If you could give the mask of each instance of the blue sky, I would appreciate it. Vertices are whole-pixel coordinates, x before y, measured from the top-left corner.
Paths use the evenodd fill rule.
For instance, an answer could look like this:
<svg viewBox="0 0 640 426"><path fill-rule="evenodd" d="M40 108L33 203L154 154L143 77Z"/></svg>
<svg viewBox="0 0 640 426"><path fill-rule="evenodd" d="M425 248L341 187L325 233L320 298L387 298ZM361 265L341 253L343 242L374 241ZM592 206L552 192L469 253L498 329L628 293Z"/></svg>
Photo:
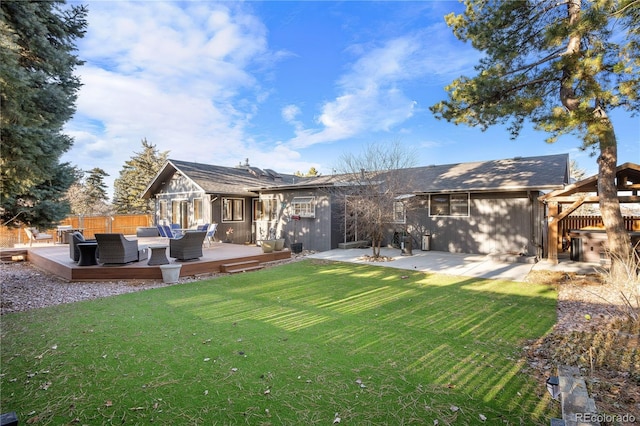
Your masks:
<svg viewBox="0 0 640 426"><path fill-rule="evenodd" d="M472 75L480 54L456 39L443 21L446 13L462 11L458 1L318 2L284 1L215 2L199 1L89 1L88 32L78 43L79 57L87 62L76 71L84 84L79 93L76 114L64 130L75 138L75 146L62 158L86 170L101 166L111 176L105 180L110 188L125 162L140 150L143 137L177 160L234 166L248 158L251 165L289 173L317 168L322 174L330 174L344 152L359 153L367 143L397 142L418 153L416 165L443 164L561 153L569 153L589 174L598 172L594 156L579 150L580 140L566 136L553 145L544 142L547 135L528 128L513 142L505 128L497 127L485 131L436 120L427 108L445 97L444 87L461 74ZM640 162L640 120L621 113L612 114L619 142L619 162Z"/></svg>

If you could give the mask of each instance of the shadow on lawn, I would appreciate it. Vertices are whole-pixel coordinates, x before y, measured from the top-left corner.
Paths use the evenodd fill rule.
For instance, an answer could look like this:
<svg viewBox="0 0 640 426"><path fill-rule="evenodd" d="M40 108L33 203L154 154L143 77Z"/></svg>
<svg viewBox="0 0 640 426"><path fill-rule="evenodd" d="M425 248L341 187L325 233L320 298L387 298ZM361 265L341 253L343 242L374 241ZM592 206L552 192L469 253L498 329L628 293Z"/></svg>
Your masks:
<svg viewBox="0 0 640 426"><path fill-rule="evenodd" d="M272 333L303 339L327 351L326 357L340 356L352 359L354 367L380 376L380 371L405 377L416 386L427 386L429 392L448 394L463 391L473 404L491 403L509 411L520 411L538 416L547 409L549 402L544 387L523 377L522 370L528 368L520 350L525 340L538 338L551 330L555 321L556 292L551 286L429 274L384 268L371 268L365 265L307 261L302 270L287 276L287 266L267 270L251 275L240 285L233 279L220 283L212 282L212 294L202 298L175 299L170 303L212 323L249 322L272 327Z"/></svg>

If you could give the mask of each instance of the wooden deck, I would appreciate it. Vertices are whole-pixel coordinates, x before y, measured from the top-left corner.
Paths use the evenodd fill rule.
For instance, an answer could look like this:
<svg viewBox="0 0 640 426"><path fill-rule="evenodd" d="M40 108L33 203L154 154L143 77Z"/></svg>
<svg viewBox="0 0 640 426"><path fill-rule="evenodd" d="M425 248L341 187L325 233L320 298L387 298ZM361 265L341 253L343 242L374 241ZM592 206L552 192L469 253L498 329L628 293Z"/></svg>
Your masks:
<svg viewBox="0 0 640 426"><path fill-rule="evenodd" d="M44 247L32 247L28 248L27 260L42 269L69 281L85 281L131 279L162 279L162 274L159 266L147 266L147 260L121 265L111 265L79 266L69 258L69 245L62 245L51 245ZM281 251L269 253L263 253L262 248L257 246L217 243L212 243L210 247L203 247L203 257L198 260L192 261L178 262L174 259L169 259L172 264L181 264L180 277L193 276L221 272L225 272L225 265L237 265L245 262L252 267L246 269L255 269L255 265L273 261L291 258L291 252L287 249ZM159 243L158 239L137 238L140 246Z"/></svg>

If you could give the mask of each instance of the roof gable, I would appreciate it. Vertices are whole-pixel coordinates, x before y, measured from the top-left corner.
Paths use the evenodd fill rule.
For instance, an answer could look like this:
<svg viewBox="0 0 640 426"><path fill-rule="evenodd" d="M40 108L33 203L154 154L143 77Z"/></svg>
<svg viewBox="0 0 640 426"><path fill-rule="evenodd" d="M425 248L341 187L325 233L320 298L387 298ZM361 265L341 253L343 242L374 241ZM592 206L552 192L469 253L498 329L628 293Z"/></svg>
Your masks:
<svg viewBox="0 0 640 426"><path fill-rule="evenodd" d="M248 188L259 186L284 184L293 183L293 175L279 174L271 170L264 171L258 168L246 166L231 167L212 165L169 159L149 185L143 194L143 198L149 198L160 191L165 183L176 173L180 173L192 182L205 193L218 194L251 194Z"/></svg>

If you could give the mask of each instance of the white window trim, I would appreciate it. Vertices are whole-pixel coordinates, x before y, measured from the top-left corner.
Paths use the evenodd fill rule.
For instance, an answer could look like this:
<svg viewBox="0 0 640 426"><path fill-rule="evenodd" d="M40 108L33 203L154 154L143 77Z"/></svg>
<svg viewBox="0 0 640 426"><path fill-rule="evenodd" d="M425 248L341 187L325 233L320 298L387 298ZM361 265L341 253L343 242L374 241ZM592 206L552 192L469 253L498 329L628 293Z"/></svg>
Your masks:
<svg viewBox="0 0 640 426"><path fill-rule="evenodd" d="M392 223L398 224L402 224L406 223L406 219L407 213L406 205L401 201L394 201L393 210L393 214L392 212L393 218ZM396 211L395 209L398 204L402 205L402 216L403 216L401 220L397 220L396 215Z"/></svg>
<svg viewBox="0 0 640 426"><path fill-rule="evenodd" d="M252 220L256 222L273 221L277 220L278 212L278 204L276 198L254 198L252 204ZM268 203L272 205L274 211L270 211L268 208L265 216L260 218L256 218L256 210L258 203Z"/></svg>
<svg viewBox="0 0 640 426"><path fill-rule="evenodd" d="M223 197L221 203L221 219L222 223L241 223L245 221L246 211L245 200L244 198L234 197ZM225 210L225 200L240 200L242 203L242 218L238 220L232 220L234 219L228 220L224 220L225 213L224 208Z"/></svg>
<svg viewBox="0 0 640 426"><path fill-rule="evenodd" d="M193 210L193 217L195 222L198 223L202 223L204 218L204 202L203 198L198 197L200 198L195 198L192 200ZM196 214L197 213L196 204L198 201L200 204L200 217L197 217Z"/></svg>
<svg viewBox="0 0 640 426"><path fill-rule="evenodd" d="M299 197L294 197L291 202L291 214L303 218L315 218L315 196L301 196ZM305 212L296 211L296 205L304 206L308 206L310 208L304 208Z"/></svg>

